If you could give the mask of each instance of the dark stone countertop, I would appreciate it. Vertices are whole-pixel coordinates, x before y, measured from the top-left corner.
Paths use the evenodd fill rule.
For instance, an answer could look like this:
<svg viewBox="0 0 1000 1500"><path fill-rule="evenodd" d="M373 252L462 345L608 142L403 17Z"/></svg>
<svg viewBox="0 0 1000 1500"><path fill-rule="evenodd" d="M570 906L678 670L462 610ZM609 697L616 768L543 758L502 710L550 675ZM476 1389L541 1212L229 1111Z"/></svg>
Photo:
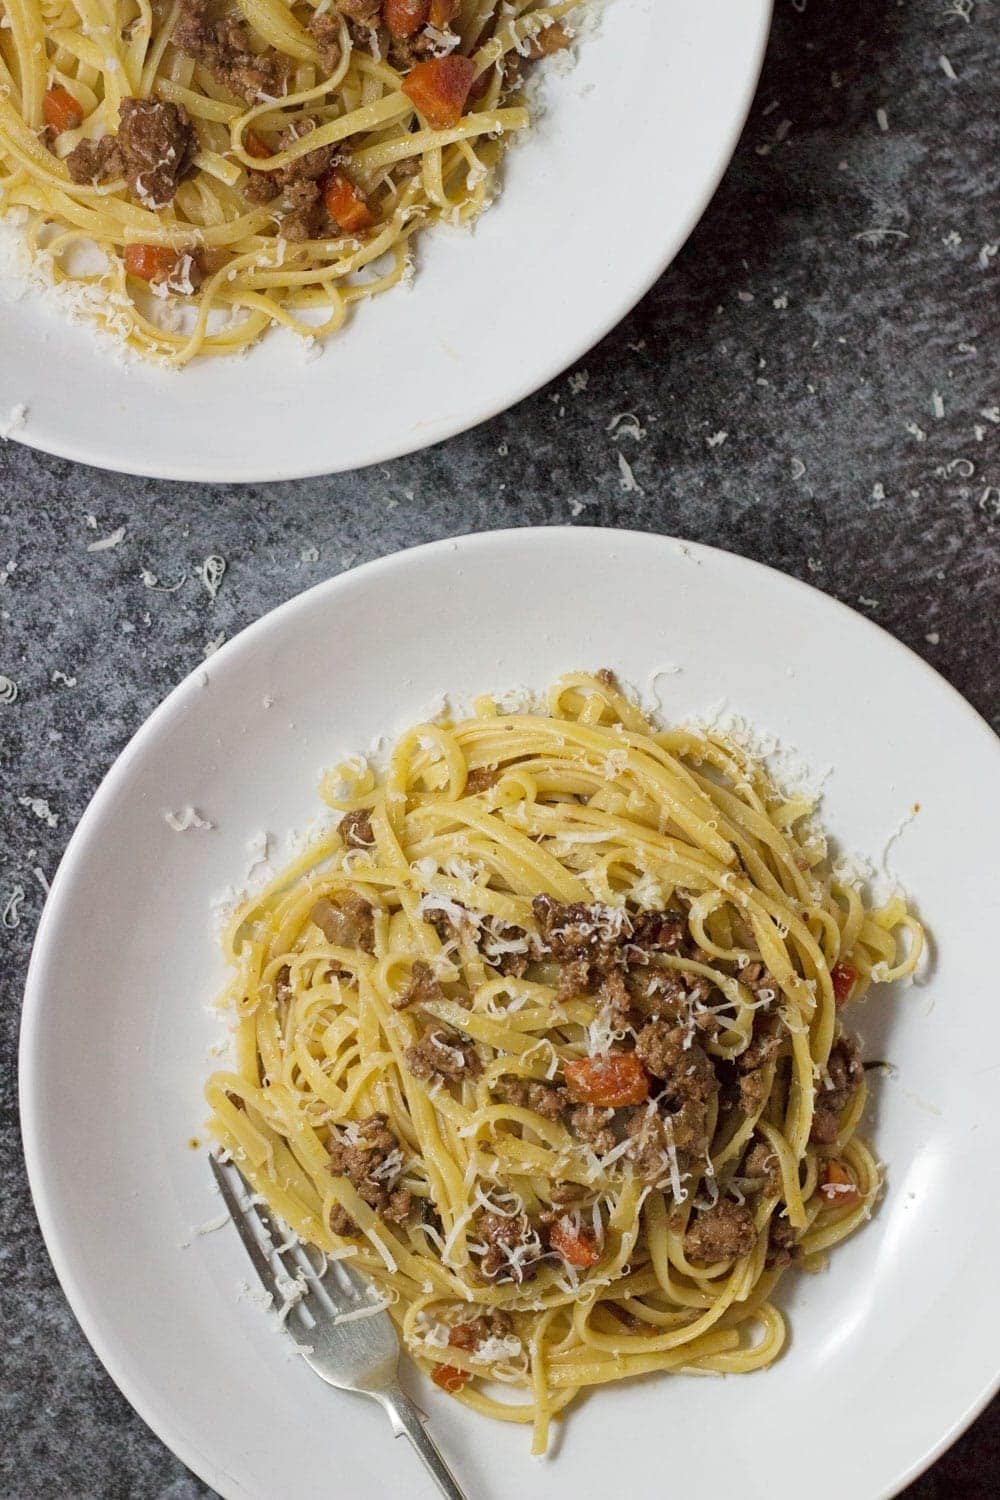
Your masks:
<svg viewBox="0 0 1000 1500"><path fill-rule="evenodd" d="M17 702L0 706L0 906L18 883L27 891L17 928L3 931L1 1280L6 1294L0 1416L0 1494L18 1500L191 1499L208 1493L143 1425L105 1375L62 1299L40 1241L21 1166L14 1079L19 1000L43 888L104 770L145 717L221 633L228 635L313 582L376 555L446 534L499 526L566 522L647 528L715 544L785 569L868 614L925 657L1000 729L1000 383L997 372L999 144L996 76L1000 7L987 0L781 0L759 93L733 166L687 248L633 314L569 374L503 416L438 448L363 473L273 487L203 488L113 477L0 443L0 671L19 686ZM909 1493L915 1500L1000 1494L1000 1406L995 1405ZM191 574L210 552L223 555L229 566L214 606ZM613 416L636 412L646 438L609 435ZM626 453L643 493L622 492L617 452ZM124 525L125 539L112 551L89 553L86 544ZM188 578L175 593L146 588L143 568L165 582ZM20 798L47 797L54 827L34 814Z"/></svg>

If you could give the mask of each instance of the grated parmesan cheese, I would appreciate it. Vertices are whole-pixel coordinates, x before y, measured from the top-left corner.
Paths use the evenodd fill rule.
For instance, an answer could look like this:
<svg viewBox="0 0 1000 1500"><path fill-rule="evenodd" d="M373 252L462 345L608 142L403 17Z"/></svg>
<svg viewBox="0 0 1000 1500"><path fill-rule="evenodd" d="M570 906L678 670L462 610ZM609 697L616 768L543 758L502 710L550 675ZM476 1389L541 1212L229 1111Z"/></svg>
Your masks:
<svg viewBox="0 0 1000 1500"><path fill-rule="evenodd" d="M26 423L28 409L25 403L18 403L12 407L6 420L0 422L0 440L8 441L17 431L22 430Z"/></svg>
<svg viewBox="0 0 1000 1500"><path fill-rule="evenodd" d="M118 547L124 539L126 534L126 526L121 526L105 537L87 544L86 550L90 553L102 552Z"/></svg>
<svg viewBox="0 0 1000 1500"><path fill-rule="evenodd" d="M618 458L618 465L620 473L619 484L622 491L642 495L644 491L636 479L631 466L623 453L619 451Z"/></svg>
<svg viewBox="0 0 1000 1500"><path fill-rule="evenodd" d="M182 832L192 829L211 830L216 826L209 820L202 818L193 806L188 805L178 813L168 810L163 813L164 820L173 831Z"/></svg>
<svg viewBox="0 0 1000 1500"><path fill-rule="evenodd" d="M22 795L18 799L20 805L27 808L40 820L52 828L57 827L59 820L58 815L53 812L45 798Z"/></svg>

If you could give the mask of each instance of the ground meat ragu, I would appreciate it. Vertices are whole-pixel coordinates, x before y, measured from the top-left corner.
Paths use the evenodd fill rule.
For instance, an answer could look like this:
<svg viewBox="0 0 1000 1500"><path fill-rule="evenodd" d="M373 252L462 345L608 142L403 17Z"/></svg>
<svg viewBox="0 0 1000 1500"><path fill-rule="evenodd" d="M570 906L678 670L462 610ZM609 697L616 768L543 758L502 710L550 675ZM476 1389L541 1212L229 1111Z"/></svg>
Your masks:
<svg viewBox="0 0 1000 1500"><path fill-rule="evenodd" d="M361 1121L353 1131L335 1131L328 1144L331 1172L336 1176L344 1176L355 1186L362 1200L388 1222L403 1222L411 1211L411 1196L409 1191L394 1186L402 1166L402 1154L399 1142L389 1129L386 1116L376 1113ZM356 1235L359 1231L351 1216L338 1204L331 1211L330 1225L333 1232L345 1236Z"/></svg>
<svg viewBox="0 0 1000 1500"><path fill-rule="evenodd" d="M413 962L407 986L393 1002L394 1008L402 1010L412 1005L422 1005L432 1001L440 1001L445 999L444 991L433 970L429 964L421 960Z"/></svg>
<svg viewBox="0 0 1000 1500"><path fill-rule="evenodd" d="M170 103L126 97L121 103L118 145L124 165L124 175L134 196L148 209L157 210L166 206L173 198L181 181L190 169L198 144L189 117L183 107Z"/></svg>
<svg viewBox="0 0 1000 1500"><path fill-rule="evenodd" d="M765 1264L769 1270L786 1266L796 1257L796 1231L786 1218L781 1217L775 1212L770 1219L768 1227L768 1247Z"/></svg>
<svg viewBox="0 0 1000 1500"><path fill-rule="evenodd" d="M181 0L180 13L173 32L172 41L177 50L205 67L218 83L249 103L278 98L286 91L286 64L273 49L259 55L252 50L249 30L241 19L231 14L212 20L213 0Z"/></svg>
<svg viewBox="0 0 1000 1500"><path fill-rule="evenodd" d="M323 146L306 152L272 172L249 172L246 194L253 202L270 203L279 198L275 206L275 215L284 238L297 242L322 237L330 228L322 192L322 180L334 166L336 155L333 147ZM291 124L278 139L274 154L285 151L317 129L315 120L305 117Z"/></svg>
<svg viewBox="0 0 1000 1500"><path fill-rule="evenodd" d="M637 1036L636 1050L650 1074L665 1081L660 1105L670 1120L673 1142L677 1151L693 1158L704 1158L710 1144L709 1122L711 1117L711 1103L718 1095L718 1081L710 1058L686 1028L674 1027L662 1020L648 1023Z"/></svg>
<svg viewBox="0 0 1000 1500"><path fill-rule="evenodd" d="M72 182L83 185L99 185L124 176L124 160L116 136L107 135L96 141L82 140L64 159Z"/></svg>
<svg viewBox="0 0 1000 1500"><path fill-rule="evenodd" d="M473 1042L441 1023L426 1028L418 1041L405 1049L404 1063L413 1076L424 1081L474 1079L480 1076L482 1067Z"/></svg>
<svg viewBox="0 0 1000 1500"><path fill-rule="evenodd" d="M369 849L373 847L374 841L370 810L366 808L359 808L345 814L337 829L349 849Z"/></svg>
<svg viewBox="0 0 1000 1500"><path fill-rule="evenodd" d="M308 23L308 29L316 42L322 66L328 76L332 74L341 61L340 26L330 14L313 14Z"/></svg>
<svg viewBox="0 0 1000 1500"><path fill-rule="evenodd" d="M376 24L380 17L383 0L334 0L334 8L350 20L368 25Z"/></svg>
<svg viewBox="0 0 1000 1500"><path fill-rule="evenodd" d="M479 1271L484 1279L492 1282L509 1280L519 1283L533 1278L537 1270L537 1263L546 1252L538 1234L525 1213L506 1216L484 1211L475 1222L472 1239L486 1245L479 1264Z"/></svg>
<svg viewBox="0 0 1000 1500"><path fill-rule="evenodd" d="M543 1118L558 1121L567 1108L567 1101L559 1088L552 1084L516 1078L505 1078L497 1084L494 1091L501 1100L514 1106L532 1111Z"/></svg>
<svg viewBox="0 0 1000 1500"><path fill-rule="evenodd" d="M781 1191L782 1179L778 1155L768 1141L755 1138L743 1161L740 1171L740 1177L761 1184L764 1191L770 1194Z"/></svg>
<svg viewBox="0 0 1000 1500"><path fill-rule="evenodd" d="M643 1182L654 1184L668 1182L670 1175L670 1147L675 1145L669 1133L664 1119L654 1110L643 1107L632 1110L626 1126L626 1133L631 1143L627 1156L634 1172ZM678 1157L678 1168L680 1176L683 1164Z"/></svg>
<svg viewBox="0 0 1000 1500"><path fill-rule="evenodd" d="M623 1017L631 1007L631 990L639 984L655 954L678 951L687 939L687 923L681 912L649 910L635 914L584 903L561 903L546 894L535 898L531 906L538 928L538 947L542 956L561 965L557 988L559 998L564 1000L596 990ZM649 970L656 975L665 971Z"/></svg>
<svg viewBox="0 0 1000 1500"><path fill-rule="evenodd" d="M598 1155L604 1155L617 1144L617 1138L611 1124L615 1117L615 1110L610 1108L600 1108L588 1105L580 1105L573 1109L569 1119L570 1129L575 1136L589 1146Z"/></svg>
<svg viewBox="0 0 1000 1500"><path fill-rule="evenodd" d="M684 1236L684 1251L689 1260L700 1263L710 1263L737 1258L749 1254L753 1249L757 1239L753 1215L749 1207L721 1197L713 1207L696 1213Z"/></svg>
<svg viewBox="0 0 1000 1500"><path fill-rule="evenodd" d="M759 1010L755 1016L752 1036L749 1046L736 1059L741 1104L748 1113L754 1113L761 1107L767 1095L769 1084L769 1073L768 1064L781 1047L782 1041L778 1030L776 1017Z"/></svg>
<svg viewBox="0 0 1000 1500"><path fill-rule="evenodd" d="M501 1309L491 1309L487 1312L452 1326L448 1339L449 1346L471 1352L490 1340L507 1338L512 1336L514 1329L512 1317Z"/></svg>
<svg viewBox="0 0 1000 1500"><path fill-rule="evenodd" d="M481 767L469 771L466 781L465 790L465 795L475 795L490 789L496 784L499 774L497 768Z"/></svg>
<svg viewBox="0 0 1000 1500"><path fill-rule="evenodd" d="M844 1109L862 1081L864 1074L859 1045L855 1037L845 1033L833 1046L826 1066L831 1087L825 1087L821 1081L816 1090L810 1139L821 1144L830 1144L837 1139Z"/></svg>
<svg viewBox="0 0 1000 1500"><path fill-rule="evenodd" d="M352 891L346 890L338 895L336 899L322 898L316 902L310 913L310 918L321 930L330 942L339 947L359 947L370 954L374 948L374 919L372 905Z"/></svg>

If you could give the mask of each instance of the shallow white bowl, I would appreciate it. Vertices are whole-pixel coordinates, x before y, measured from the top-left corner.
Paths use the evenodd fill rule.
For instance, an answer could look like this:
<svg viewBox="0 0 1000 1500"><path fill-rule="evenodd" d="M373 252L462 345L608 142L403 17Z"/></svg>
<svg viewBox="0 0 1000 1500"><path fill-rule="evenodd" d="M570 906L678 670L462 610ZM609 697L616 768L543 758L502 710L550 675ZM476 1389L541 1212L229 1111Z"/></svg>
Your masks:
<svg viewBox="0 0 1000 1500"><path fill-rule="evenodd" d="M303 594L238 636L168 697L118 760L82 820L57 875L36 942L24 1012L21 1080L24 1141L39 1218L59 1276L85 1331L125 1394L164 1440L228 1500L431 1495L406 1445L393 1445L380 1410L322 1385L236 1289L251 1273L232 1229L184 1240L220 1211L203 1154L186 1148L205 1115L201 1091L219 1021L206 1010L223 977L210 910L211 897L246 873L253 834L302 827L316 811L318 774L340 754L422 717L445 689L459 696L526 683L541 687L568 668L611 666L642 690L657 667L682 669L654 679L671 720L711 709L724 699L829 774L823 816L842 846L879 854L914 802L921 806L887 853L931 930L933 962L919 986L874 997L855 1017L870 1057L891 1057L897 1076L876 1081L870 1132L887 1167L888 1191L872 1222L835 1253L824 1275L787 1277L779 1297L790 1318L791 1344L773 1370L742 1378L661 1377L599 1391L570 1414L553 1458L537 1464L523 1429L490 1425L413 1376L411 1382L451 1460L475 1500L506 1500L541 1491L552 1500L586 1500L620 1492L625 1459L629 1496L715 1500L737 1488L743 1500L863 1500L891 1494L953 1439L995 1388L1000 1340L994 1254L1000 1215L993 1187L1000 1148L993 1033L1000 743L962 699L915 656L858 616L805 586L725 553L635 533L558 529L502 532L437 543L370 564ZM216 827L173 833L162 815L190 804Z"/></svg>
<svg viewBox="0 0 1000 1500"><path fill-rule="evenodd" d="M71 326L34 296L8 304L0 282L0 427L17 405L28 409L16 439L60 456L129 473L210 482L276 480L356 468L428 446L480 422L526 396L577 359L629 311L678 251L700 217L735 147L756 83L770 19L770 0L608 0L598 31L581 38L577 66L565 74L550 70L544 89L545 111L506 163L502 196L471 235L440 229L418 241L416 281L360 308L317 361L307 362L300 340L283 332L268 338L245 360L203 360L180 373L116 360L88 327Z"/></svg>

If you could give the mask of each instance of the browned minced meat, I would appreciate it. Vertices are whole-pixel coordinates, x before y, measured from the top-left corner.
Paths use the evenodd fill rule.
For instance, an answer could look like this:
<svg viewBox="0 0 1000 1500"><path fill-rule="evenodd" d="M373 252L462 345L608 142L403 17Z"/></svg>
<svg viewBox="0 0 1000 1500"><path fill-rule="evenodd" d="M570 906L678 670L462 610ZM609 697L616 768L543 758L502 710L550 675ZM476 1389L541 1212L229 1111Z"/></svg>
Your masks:
<svg viewBox="0 0 1000 1500"><path fill-rule="evenodd" d="M498 1308L451 1327L448 1340L449 1346L469 1351L475 1350L482 1344L493 1338L508 1338L513 1332L513 1322L509 1314Z"/></svg>
<svg viewBox="0 0 1000 1500"><path fill-rule="evenodd" d="M549 1120L558 1121L568 1105L562 1090L553 1084L517 1078L504 1078L496 1085L495 1092L501 1100L515 1106L529 1110Z"/></svg>
<svg viewBox="0 0 1000 1500"><path fill-rule="evenodd" d="M743 1161L740 1172L742 1178L760 1181L766 1193L775 1193L781 1190L782 1180L778 1155L768 1141L755 1138Z"/></svg>
<svg viewBox="0 0 1000 1500"><path fill-rule="evenodd" d="M595 678L604 685L613 689L617 689L617 680L615 674L611 668L601 668L595 672Z"/></svg>
<svg viewBox="0 0 1000 1500"><path fill-rule="evenodd" d="M757 1011L750 1045L736 1059L739 1082L740 1101L744 1109L751 1113L760 1108L767 1094L767 1066L774 1053L781 1047L781 1039L774 1017Z"/></svg>
<svg viewBox="0 0 1000 1500"><path fill-rule="evenodd" d="M679 1022L688 1012L690 991L683 975L679 971L654 968L641 968L626 973L627 1006L641 1017L656 1019L663 1017Z"/></svg>
<svg viewBox="0 0 1000 1500"><path fill-rule="evenodd" d="M327 219L319 185L315 180L302 179L291 182L283 191L282 202L276 217L283 237L292 242L298 243L319 238L324 234Z"/></svg>
<svg viewBox="0 0 1000 1500"><path fill-rule="evenodd" d="M538 925L541 946L546 955L560 961L572 961L597 955L601 951L617 946L616 941L602 936L603 912L585 903L561 903L547 895L539 895L532 901L532 910Z"/></svg>
<svg viewBox="0 0 1000 1500"><path fill-rule="evenodd" d="M796 1231L786 1218L778 1217L776 1213L769 1221L768 1232L768 1247L765 1263L768 1269L786 1266L796 1257Z"/></svg>
<svg viewBox="0 0 1000 1500"><path fill-rule="evenodd" d="M374 843L374 836L371 821L370 809L360 808L345 814L341 821L338 830L346 845L350 848L370 849Z"/></svg>
<svg viewBox="0 0 1000 1500"><path fill-rule="evenodd" d="M350 19L367 24L374 24L379 18L383 0L334 0L334 8Z"/></svg>
<svg viewBox="0 0 1000 1500"><path fill-rule="evenodd" d="M124 175L124 162L116 137L112 135L107 135L97 141L82 140L64 159L73 183L93 185L101 184Z"/></svg>
<svg viewBox="0 0 1000 1500"><path fill-rule="evenodd" d="M190 168L197 146L197 139L185 108L172 103L126 97L121 101L118 143L124 165L124 175L134 196L147 208L160 209L172 200L180 183Z"/></svg>
<svg viewBox="0 0 1000 1500"><path fill-rule="evenodd" d="M485 767L479 767L468 772L464 791L469 795L477 794L490 789L496 784L499 774L497 768Z"/></svg>
<svg viewBox="0 0 1000 1500"><path fill-rule="evenodd" d="M495 957L490 955L491 940L497 944L517 942L522 943L528 936L525 930L518 926L495 921L492 924L492 931L485 934L480 943L480 952L486 964L502 975L508 977L522 977L527 970L529 959L527 951L521 952L515 951L501 952Z"/></svg>
<svg viewBox="0 0 1000 1500"><path fill-rule="evenodd" d="M578 1204L586 1195L586 1190L582 1185L571 1182L553 1183L550 1188L550 1197L554 1205L564 1206L572 1204Z"/></svg>
<svg viewBox="0 0 1000 1500"><path fill-rule="evenodd" d="M632 1143L627 1154L635 1173L641 1180L651 1183L659 1182L669 1175L669 1146L671 1142L663 1118L644 1106L630 1111L626 1132Z"/></svg>
<svg viewBox="0 0 1000 1500"><path fill-rule="evenodd" d="M336 69L341 60L340 27L334 18L328 14L312 15L308 23L308 28L316 42L322 64L328 76Z"/></svg>
<svg viewBox="0 0 1000 1500"><path fill-rule="evenodd" d="M544 1251L536 1231L524 1213L508 1217L485 1211L476 1220L474 1238L487 1246L479 1265L480 1274L488 1281L512 1280L519 1283L532 1278L536 1273L536 1263L541 1257ZM512 1263L510 1257L504 1253L504 1246L513 1251L520 1246L529 1247L529 1253L518 1263Z"/></svg>
<svg viewBox="0 0 1000 1500"><path fill-rule="evenodd" d="M648 1022L636 1039L636 1052L648 1071L665 1082L661 1103L669 1111L674 1144L679 1152L696 1157L704 1157L709 1145L709 1105L718 1093L718 1081L711 1059L684 1027L674 1027L663 1020Z"/></svg>
<svg viewBox="0 0 1000 1500"><path fill-rule="evenodd" d="M610 1008L614 1016L624 1022L628 1020L630 1016L632 997L626 978L626 973L620 967L610 967L601 975L598 986L598 995L601 1003Z"/></svg>
<svg viewBox="0 0 1000 1500"><path fill-rule="evenodd" d="M423 32L419 32L408 38L389 37L388 59L392 66L402 72L408 72L417 61L433 53L436 44L433 38Z"/></svg>
<svg viewBox="0 0 1000 1500"><path fill-rule="evenodd" d="M753 1216L749 1208L726 1198L720 1198L714 1207L697 1213L684 1236L684 1251L689 1260L704 1263L733 1259L751 1253L757 1239Z"/></svg>
<svg viewBox="0 0 1000 1500"><path fill-rule="evenodd" d="M500 955L495 962L487 959L501 976L519 978L524 976L528 966L528 958L526 954L509 952Z"/></svg>
<svg viewBox="0 0 1000 1500"><path fill-rule="evenodd" d="M275 996L280 1005L286 1003L291 999L290 974L290 969L288 965L283 965L278 971L275 978Z"/></svg>
<svg viewBox="0 0 1000 1500"><path fill-rule="evenodd" d="M854 1036L846 1033L833 1044L827 1065L831 1087L819 1086L816 1092L811 1137L813 1141L823 1144L831 1144L839 1133L841 1118L845 1107L863 1079L864 1071L858 1043Z"/></svg>
<svg viewBox="0 0 1000 1500"><path fill-rule="evenodd" d="M422 1005L430 1001L439 1001L446 998L442 987L429 964L421 960L416 960L412 966L409 981L406 988L393 1004L396 1009L404 1009L414 1004Z"/></svg>
<svg viewBox="0 0 1000 1500"><path fill-rule="evenodd" d="M310 912L310 918L321 930L330 942L341 947L359 947L370 954L374 948L374 931L373 908L367 901L352 891L344 891L333 900L324 897L317 901Z"/></svg>
<svg viewBox="0 0 1000 1500"><path fill-rule="evenodd" d="M566 998L588 991L597 983L607 989L613 1004L624 1013L627 1007L624 991L630 966L648 966L652 954L678 950L686 940L687 926L682 914L675 911L646 911L629 915L616 934L608 935L606 910L583 903L561 903L546 894L534 898L532 908L539 930L539 947L542 955L564 966L559 981L559 997Z"/></svg>
<svg viewBox="0 0 1000 1500"><path fill-rule="evenodd" d="M423 1080L476 1078L481 1074L482 1066L473 1044L469 1039L441 1024L425 1028L420 1040L405 1049L404 1058L408 1070L416 1077Z"/></svg>
<svg viewBox="0 0 1000 1500"><path fill-rule="evenodd" d="M321 146L302 154L272 174L279 187L283 188L302 181L317 182L329 172L335 156L334 148L330 146ZM307 116L296 121L283 132L278 141L278 151L286 151L299 141L309 136L318 128L315 120Z"/></svg>
<svg viewBox="0 0 1000 1500"><path fill-rule="evenodd" d="M241 18L231 15L212 20L213 0L181 0L181 10L172 35L172 41L177 50L204 66L221 85L248 102L259 102L263 97L276 98L284 92L286 79L285 65L273 49L258 55L251 48L249 30Z"/></svg>
<svg viewBox="0 0 1000 1500"><path fill-rule="evenodd" d="M762 963L756 962L747 965L738 975L739 980L757 998L761 998L763 992L770 992L770 998L777 998L780 992L778 983Z"/></svg>
<svg viewBox="0 0 1000 1500"><path fill-rule="evenodd" d="M323 199L321 181L331 169L335 160L334 147L322 146L305 153L271 173L250 171L245 192L252 201L264 203L282 196L275 213L282 233L287 239L298 242L321 237L330 226ZM315 120L304 118L294 122L279 138L274 154L286 150L317 128Z"/></svg>
<svg viewBox="0 0 1000 1500"><path fill-rule="evenodd" d="M610 1123L615 1117L614 1109L583 1105L573 1109L569 1120L570 1128L574 1135L588 1144L599 1156L611 1150L616 1143L616 1137Z"/></svg>
<svg viewBox="0 0 1000 1500"><path fill-rule="evenodd" d="M754 1022L754 1030L748 1047L736 1060L736 1065L742 1073L751 1073L766 1065L781 1045L781 1039L773 1016L765 1016L758 1010Z"/></svg>
<svg viewBox="0 0 1000 1500"><path fill-rule="evenodd" d="M633 919L633 933L629 945L630 957L633 949L638 950L639 958L649 951L662 952L675 952L682 946L687 936L687 924L683 914L675 911L643 911Z"/></svg>
<svg viewBox="0 0 1000 1500"><path fill-rule="evenodd" d="M577 958L561 963L557 986L556 998L560 1002L565 1002L588 992L591 982L591 967L587 958Z"/></svg>
<svg viewBox="0 0 1000 1500"><path fill-rule="evenodd" d="M408 1190L392 1187L393 1177L379 1178L375 1175L393 1153L400 1150L400 1144L388 1127L386 1116L376 1113L358 1123L358 1143L352 1144L335 1133L328 1142L332 1175L347 1177L356 1188L363 1201L388 1221L401 1222L408 1216L411 1206L411 1195ZM358 1233L356 1224L339 1204L331 1210L330 1225L335 1233L346 1236Z"/></svg>

